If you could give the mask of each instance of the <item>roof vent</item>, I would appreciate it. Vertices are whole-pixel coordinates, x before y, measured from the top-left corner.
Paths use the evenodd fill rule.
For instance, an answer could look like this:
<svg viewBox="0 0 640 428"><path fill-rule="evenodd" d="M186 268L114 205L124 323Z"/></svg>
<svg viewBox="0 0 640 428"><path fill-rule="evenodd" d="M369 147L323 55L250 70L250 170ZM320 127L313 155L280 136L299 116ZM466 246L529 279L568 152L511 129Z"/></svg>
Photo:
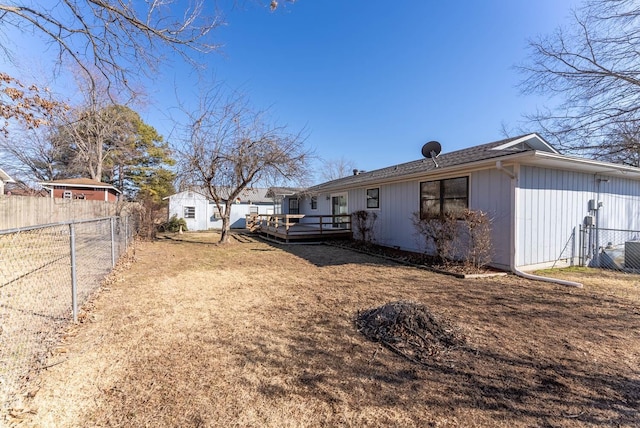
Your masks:
<svg viewBox="0 0 640 428"><path fill-rule="evenodd" d="M357 169L353 169L353 175L356 176L354 175L359 175L360 173L361 172Z"/></svg>

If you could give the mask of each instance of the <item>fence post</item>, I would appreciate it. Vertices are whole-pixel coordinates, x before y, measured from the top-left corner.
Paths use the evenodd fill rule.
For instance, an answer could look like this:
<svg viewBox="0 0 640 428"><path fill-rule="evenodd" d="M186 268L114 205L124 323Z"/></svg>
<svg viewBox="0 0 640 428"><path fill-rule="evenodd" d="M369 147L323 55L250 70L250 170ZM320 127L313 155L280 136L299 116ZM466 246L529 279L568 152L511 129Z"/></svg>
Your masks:
<svg viewBox="0 0 640 428"><path fill-rule="evenodd" d="M75 225L72 221L69 225L70 231L70 250L71 266L72 298L72 306L73 322L77 323L78 319L77 296L77 289L76 260L75 229Z"/></svg>
<svg viewBox="0 0 640 428"><path fill-rule="evenodd" d="M115 241L115 217L110 217L110 223L111 245L111 250L112 268L115 267L116 262Z"/></svg>
<svg viewBox="0 0 640 428"><path fill-rule="evenodd" d="M578 265L580 266L584 266L584 261L583 242L584 237L583 235L582 224L578 224Z"/></svg>

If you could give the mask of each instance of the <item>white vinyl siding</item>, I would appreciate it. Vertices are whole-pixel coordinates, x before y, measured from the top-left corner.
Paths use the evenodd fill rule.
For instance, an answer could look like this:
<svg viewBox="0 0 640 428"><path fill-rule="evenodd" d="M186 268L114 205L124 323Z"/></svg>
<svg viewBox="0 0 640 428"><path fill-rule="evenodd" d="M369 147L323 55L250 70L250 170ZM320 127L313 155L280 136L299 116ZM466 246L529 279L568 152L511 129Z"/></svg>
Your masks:
<svg viewBox="0 0 640 428"><path fill-rule="evenodd" d="M568 255L577 256L577 240L571 239L576 229L583 221L588 212L588 200L595 198L595 179L593 175L568 171L548 169L529 166L522 166L520 170L518 193L517 244L518 244L516 266L531 266L561 261Z"/></svg>
<svg viewBox="0 0 640 428"><path fill-rule="evenodd" d="M215 204L199 192L185 191L169 196L169 217L176 215L179 219L184 217L189 231L205 231L211 229L220 229L222 226L222 220ZM232 228L245 228L245 216L252 212L262 214L274 214L274 204L249 204L241 203L239 204L232 204L230 215L230 224ZM194 208L195 214L195 218L185 218L186 207Z"/></svg>
<svg viewBox="0 0 640 428"><path fill-rule="evenodd" d="M492 221L493 264L504 269L509 269L511 259L514 227L516 235L516 267L526 270L538 267L550 267L558 260L557 266L577 261L579 238L572 239L572 235L583 222L585 216L589 214L588 205L590 199L599 200L603 205L599 213L600 228L640 230L640 181L625 178L605 177L609 181L600 183L600 194L597 193L597 177L592 174L522 165L518 167L508 166L504 167L518 177L513 181L504 171L491 168L470 172L468 184L469 209L488 213ZM412 215L420 211L420 182L438 180L442 178L427 176L416 180L386 184L375 184L348 190L348 201L349 213L367 209L367 189L379 187L380 207L375 225L374 237L379 244L419 252L424 250L423 239L417 236L412 224ZM310 212L308 200L299 206L309 214L331 214L330 193L318 193L318 211Z"/></svg>
<svg viewBox="0 0 640 428"><path fill-rule="evenodd" d="M511 180L508 175L495 169L489 169L472 173L469 182L469 208L473 210L479 210L488 214L491 220L492 250L492 263L498 267L508 269L510 264L511 244L511 208L512 202L511 195Z"/></svg>
<svg viewBox="0 0 640 428"><path fill-rule="evenodd" d="M600 190L600 195L598 199L602 202L599 216L600 228L606 228L632 230L640 230L640 182L628 179L610 178L608 182L601 182L599 186Z"/></svg>

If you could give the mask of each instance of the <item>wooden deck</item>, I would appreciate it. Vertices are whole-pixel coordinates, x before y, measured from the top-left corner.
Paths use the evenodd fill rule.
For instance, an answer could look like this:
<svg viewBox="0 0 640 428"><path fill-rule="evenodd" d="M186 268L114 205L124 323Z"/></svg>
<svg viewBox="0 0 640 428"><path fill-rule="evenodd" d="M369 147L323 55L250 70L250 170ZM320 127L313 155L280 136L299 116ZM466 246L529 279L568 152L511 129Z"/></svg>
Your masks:
<svg viewBox="0 0 640 428"><path fill-rule="evenodd" d="M331 215L300 215L288 214L272 215L247 215L246 221L247 229L284 242L335 239L352 239L351 220L350 216L346 215L337 216Z"/></svg>

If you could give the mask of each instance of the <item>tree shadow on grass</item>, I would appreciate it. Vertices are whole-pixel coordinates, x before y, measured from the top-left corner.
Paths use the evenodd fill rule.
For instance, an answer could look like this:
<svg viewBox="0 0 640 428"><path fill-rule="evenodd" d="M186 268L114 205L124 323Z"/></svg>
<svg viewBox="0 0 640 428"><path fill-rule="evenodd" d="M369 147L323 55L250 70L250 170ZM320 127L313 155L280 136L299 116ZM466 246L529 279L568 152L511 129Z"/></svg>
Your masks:
<svg viewBox="0 0 640 428"><path fill-rule="evenodd" d="M399 266L398 262L373 255L361 253L349 249L326 245L321 243L307 244L298 243L294 244L281 244L268 241L263 241L268 245L286 252L297 257L301 258L318 267L338 266L349 264L372 264L390 266Z"/></svg>

